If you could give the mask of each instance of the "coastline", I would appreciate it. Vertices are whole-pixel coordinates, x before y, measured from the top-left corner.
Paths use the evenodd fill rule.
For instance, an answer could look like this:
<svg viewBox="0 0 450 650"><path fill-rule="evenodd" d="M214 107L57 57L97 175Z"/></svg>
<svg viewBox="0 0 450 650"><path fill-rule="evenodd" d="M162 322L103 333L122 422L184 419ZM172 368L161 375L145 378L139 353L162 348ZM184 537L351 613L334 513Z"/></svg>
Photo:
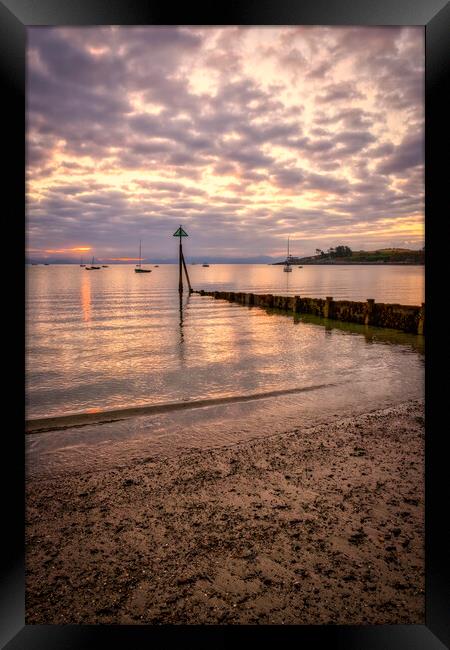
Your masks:
<svg viewBox="0 0 450 650"><path fill-rule="evenodd" d="M145 404L121 408L111 408L103 411L99 409L77 413L29 419L25 420L25 434L36 434L55 430L59 431L91 424L101 424L115 422L141 415L162 413L199 408L210 406L245 402L272 397L293 394L304 393L335 385L331 383L295 388L288 388L262 392L221 397L212 397L185 401Z"/></svg>
<svg viewBox="0 0 450 650"><path fill-rule="evenodd" d="M48 477L28 477L26 504L26 623L31 624L412 624L424 624L424 400L413 400L387 408L291 431L215 449L189 450L173 457L150 456L114 469Z"/></svg>
<svg viewBox="0 0 450 650"><path fill-rule="evenodd" d="M322 266L339 265L343 266L347 265L356 266L372 265L383 266L425 266L424 262L417 262L411 261L407 262L399 261L361 261L357 260L353 261L347 259L342 261L337 259L326 261L310 261L299 259L298 260L291 262L292 266L304 265L311 266ZM285 261L271 263L273 265L284 265Z"/></svg>

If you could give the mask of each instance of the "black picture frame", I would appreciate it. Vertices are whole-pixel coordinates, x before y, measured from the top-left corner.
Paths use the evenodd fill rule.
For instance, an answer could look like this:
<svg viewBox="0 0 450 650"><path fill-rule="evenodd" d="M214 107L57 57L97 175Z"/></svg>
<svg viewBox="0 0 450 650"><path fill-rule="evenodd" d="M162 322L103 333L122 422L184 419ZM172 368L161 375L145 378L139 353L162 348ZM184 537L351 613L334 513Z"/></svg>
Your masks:
<svg viewBox="0 0 450 650"><path fill-rule="evenodd" d="M15 287L9 282L5 300L19 306L11 311L11 326L18 340L13 363L3 366L7 373L9 394L16 397L12 424L2 432L3 464L2 570L0 584L0 646L12 650L98 648L116 644L130 648L165 647L172 643L216 647L227 646L239 637L248 637L247 642L283 643L288 639L305 648L319 645L346 650L408 649L437 650L450 646L450 610L448 486L447 458L445 451L448 426L446 422L446 382L438 377L447 369L442 344L447 340L441 313L447 295L437 293L438 277L445 277L446 249L440 226L445 224L444 191L447 182L446 143L448 103L444 102L444 88L449 66L450 5L444 0L355 0L350 3L339 0L312 0L308 3L291 0L227 3L214 8L186 5L176 11L167 4L138 0L0 0L0 76L2 84L4 181L3 196L11 207L4 214L12 227L7 249L14 252L14 259L8 267L13 269ZM23 404L25 367L23 306L25 293L25 264L19 264L17 254L25 250L25 119L25 65L26 27L34 25L98 25L102 24L265 25L301 24L352 25L423 25L426 37L426 213L426 293L427 315L426 364L426 625L360 626L59 626L25 625L24 468Z"/></svg>

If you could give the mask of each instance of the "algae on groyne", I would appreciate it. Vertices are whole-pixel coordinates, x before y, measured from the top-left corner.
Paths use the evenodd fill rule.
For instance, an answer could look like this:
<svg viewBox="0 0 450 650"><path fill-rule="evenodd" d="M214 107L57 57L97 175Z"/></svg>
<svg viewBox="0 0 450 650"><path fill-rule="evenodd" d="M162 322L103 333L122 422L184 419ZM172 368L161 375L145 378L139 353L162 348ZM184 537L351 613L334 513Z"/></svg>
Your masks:
<svg viewBox="0 0 450 650"><path fill-rule="evenodd" d="M376 303L373 299L369 299L365 302L349 301L334 301L332 297L326 297L325 299L296 296L279 296L271 294L257 294L241 292L221 291L206 291L202 290L195 293L250 306L255 306L299 313L305 313L336 320L399 330L406 332L425 335L425 302L420 306L380 303Z"/></svg>

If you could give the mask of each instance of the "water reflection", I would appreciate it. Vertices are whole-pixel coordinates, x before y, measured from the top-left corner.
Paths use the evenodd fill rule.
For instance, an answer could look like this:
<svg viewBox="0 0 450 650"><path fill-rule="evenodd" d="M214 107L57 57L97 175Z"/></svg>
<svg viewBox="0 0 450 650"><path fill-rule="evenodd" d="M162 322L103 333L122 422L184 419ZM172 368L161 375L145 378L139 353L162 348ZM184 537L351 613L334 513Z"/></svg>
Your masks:
<svg viewBox="0 0 450 650"><path fill-rule="evenodd" d="M291 272L284 272L284 267L279 266L281 267L279 268L283 270L282 271L285 277L285 290L286 294L290 295L290 291L289 286L290 288L290 283L289 281L292 274L292 270Z"/></svg>
<svg viewBox="0 0 450 650"><path fill-rule="evenodd" d="M183 294L179 292L179 318L180 336L180 340L181 344L184 340L183 329Z"/></svg>
<svg viewBox="0 0 450 650"><path fill-rule="evenodd" d="M336 300L346 300L365 301L368 297L380 302L420 305L424 300L424 266L339 266L335 265L325 266L304 266L300 268L294 266L291 273L284 273L282 265L218 265L206 269L196 266L192 267L191 274L192 285L197 289L214 290L228 290L248 292L299 295L320 298L331 296Z"/></svg>
<svg viewBox="0 0 450 650"><path fill-rule="evenodd" d="M356 334L363 335L366 343L386 343L394 345L401 345L410 347L421 355L425 355L425 337L422 336L385 328L379 328L371 326L354 323L347 323L330 319L326 319L310 314L296 314L292 317L295 323L310 323L324 327L326 332L330 334L335 330L352 334ZM280 313L287 313L277 310L271 310Z"/></svg>
<svg viewBox="0 0 450 650"><path fill-rule="evenodd" d="M183 305L184 299L183 294L179 293L179 343L178 347L180 363L182 367L186 367L186 346L185 341L184 322L185 316L184 312L187 311L188 305L189 305L190 293L188 293L184 304Z"/></svg>
<svg viewBox="0 0 450 650"><path fill-rule="evenodd" d="M81 304L82 308L83 318L85 322L91 322L91 294L90 273L84 273L82 277L81 292Z"/></svg>
<svg viewBox="0 0 450 650"><path fill-rule="evenodd" d="M424 338L392 331L322 319L309 315L290 317L284 313L243 306L185 292L181 300L177 290L177 265L162 266L143 282L130 266L110 267L104 275L93 276L82 268L66 266L29 269L27 295L27 417L41 417L98 408L103 410L145 403L159 403L296 388L320 383L345 380L358 381L358 390L376 380L387 392L401 395L413 385L422 386L423 362L414 352L424 353ZM293 269L292 273L284 273L281 266L245 265L214 265L209 268L194 266L190 271L192 284L196 289L226 282L235 290L246 290L249 284L260 292L306 294L306 286L322 278L325 294L337 297L342 276L347 276L347 294L359 286L358 272L345 273L332 269L338 277L332 287L330 269ZM407 302L398 293L397 302Z"/></svg>

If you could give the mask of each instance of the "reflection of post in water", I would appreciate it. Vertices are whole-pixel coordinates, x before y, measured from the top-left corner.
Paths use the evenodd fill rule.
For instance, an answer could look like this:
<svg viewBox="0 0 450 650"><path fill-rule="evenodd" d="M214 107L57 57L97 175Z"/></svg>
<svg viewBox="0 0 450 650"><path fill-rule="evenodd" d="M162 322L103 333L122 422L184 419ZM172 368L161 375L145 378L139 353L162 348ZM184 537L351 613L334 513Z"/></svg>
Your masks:
<svg viewBox="0 0 450 650"><path fill-rule="evenodd" d="M185 304L183 306L183 295L180 291L179 296L179 328L180 334L179 343L180 361L184 364L185 360L184 351L184 309L186 309L188 305L189 301L190 294L188 294Z"/></svg>
<svg viewBox="0 0 450 650"><path fill-rule="evenodd" d="M179 321L181 336L181 338L183 338L183 334L184 314L184 310L187 309L190 297L190 293L188 295L184 305L183 302L183 294L179 293Z"/></svg>
<svg viewBox="0 0 450 650"><path fill-rule="evenodd" d="M401 345L410 347L423 356L425 352L424 337L420 335L394 330L380 328L362 324L339 321L331 319L328 320L312 314L300 313L293 313L293 320L295 324L308 323L323 326L327 335L334 330L338 330L344 333L353 334L358 334L364 336L366 342L370 344L384 344Z"/></svg>
<svg viewBox="0 0 450 650"><path fill-rule="evenodd" d="M179 316L180 336L180 340L182 343L184 339L183 336L183 295L180 291L179 296Z"/></svg>
<svg viewBox="0 0 450 650"><path fill-rule="evenodd" d="M187 237L188 235L181 225L176 231L173 236L179 237L179 290L180 296L183 292L183 284L182 275L183 267L185 273L189 289L189 293L193 292L183 254L182 247L182 237Z"/></svg>

